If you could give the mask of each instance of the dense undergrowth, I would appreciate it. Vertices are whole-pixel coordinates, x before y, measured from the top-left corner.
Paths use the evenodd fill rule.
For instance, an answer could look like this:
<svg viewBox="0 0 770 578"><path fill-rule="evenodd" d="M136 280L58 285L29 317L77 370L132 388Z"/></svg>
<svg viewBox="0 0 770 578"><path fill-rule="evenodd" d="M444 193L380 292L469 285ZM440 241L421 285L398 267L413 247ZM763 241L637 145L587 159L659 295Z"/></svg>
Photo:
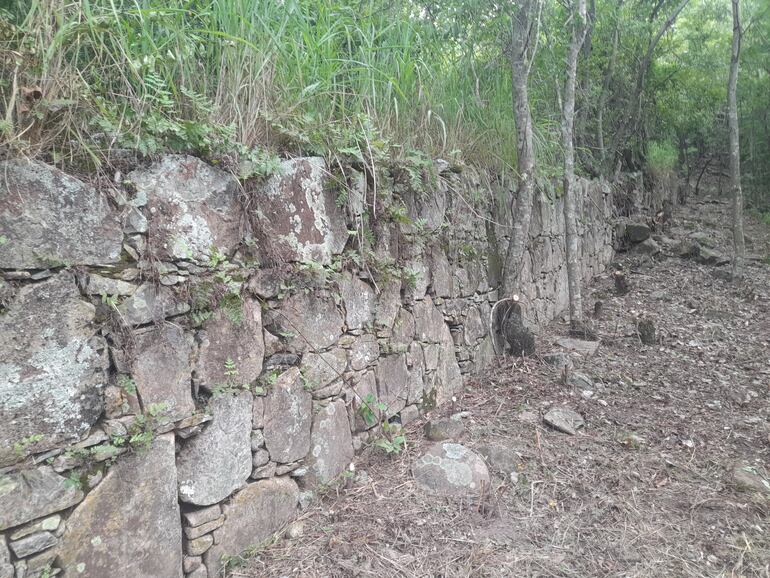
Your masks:
<svg viewBox="0 0 770 578"><path fill-rule="evenodd" d="M331 151L361 159L383 154L409 156L419 149L429 154L510 166L515 160L509 76L504 65L477 69L418 14L410 14L408 6L368 1L355 5L335 0L83 0L22 0L0 14L1 71L0 130L5 146L30 154L100 165L119 149L150 156L161 151L190 151L205 155L246 154L265 160L260 150L324 155Z"/></svg>

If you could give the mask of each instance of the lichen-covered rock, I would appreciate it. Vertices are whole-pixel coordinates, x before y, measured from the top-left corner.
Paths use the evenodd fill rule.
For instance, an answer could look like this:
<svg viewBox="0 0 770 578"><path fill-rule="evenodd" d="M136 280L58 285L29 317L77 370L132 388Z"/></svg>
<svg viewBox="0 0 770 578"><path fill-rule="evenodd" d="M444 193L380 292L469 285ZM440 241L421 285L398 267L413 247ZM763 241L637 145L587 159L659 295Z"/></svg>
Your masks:
<svg viewBox="0 0 770 578"><path fill-rule="evenodd" d="M0 466L15 462L32 451L41 452L83 436L96 421L102 410L102 389L106 383L105 369L108 363L104 339L96 335L94 306L81 299L72 275L64 271L45 281L20 288L4 314L0 315L0 421L3 433L0 437Z"/></svg>
<svg viewBox="0 0 770 578"><path fill-rule="evenodd" d="M575 435L577 429L584 425L584 420L582 416L573 410L562 407L558 407L550 410L543 416L543 421L550 426L558 431L572 435Z"/></svg>
<svg viewBox="0 0 770 578"><path fill-rule="evenodd" d="M0 530L18 526L26 522L66 509L80 502L83 498L83 492L67 483L67 479L57 474L48 466L35 469L25 470L8 474L0 475Z"/></svg>
<svg viewBox="0 0 770 578"><path fill-rule="evenodd" d="M389 329L393 327L398 313L401 308L401 299L400 295L401 285L401 281L396 279L386 283L380 289L380 293L378 294L375 312L375 322L377 326L384 327Z"/></svg>
<svg viewBox="0 0 770 578"><path fill-rule="evenodd" d="M359 371L364 369L376 361L380 354L380 347L375 337L370 334L365 334L357 338L351 346L350 353L350 367L355 371Z"/></svg>
<svg viewBox="0 0 770 578"><path fill-rule="evenodd" d="M412 464L412 473L418 485L427 492L434 494L446 496L465 496L481 494L490 485L490 476L485 462L479 455L462 445L448 442L436 444Z"/></svg>
<svg viewBox="0 0 770 578"><path fill-rule="evenodd" d="M386 417L390 417L398 413L406 406L409 395L410 378L406 363L406 355L402 353L381 358L376 369L376 374L378 394L377 401L383 403L387 406L385 413Z"/></svg>
<svg viewBox="0 0 770 578"><path fill-rule="evenodd" d="M285 340L286 346L290 351L316 351L326 349L335 343L341 336L343 332L343 319L331 296L316 291L312 293L297 293L282 301L279 307L266 313L266 323L274 334L279 335Z"/></svg>
<svg viewBox="0 0 770 578"><path fill-rule="evenodd" d="M298 512L299 490L295 481L290 478L282 477L254 482L248 485L223 506L226 522L214 532L215 545L204 556L204 562L208 570L208 576L213 577L221 575L224 556L237 556L250 547L257 546L294 519Z"/></svg>
<svg viewBox="0 0 770 578"><path fill-rule="evenodd" d="M435 306L431 298L428 297L414 305L414 314L416 326L417 337L420 341L428 343L439 343L445 341L446 335L449 331L444 321L443 315Z"/></svg>
<svg viewBox="0 0 770 578"><path fill-rule="evenodd" d="M225 393L212 397L209 403L209 409L214 417L202 433L186 441L179 452L177 463L179 490L179 499L184 502L202 506L211 505L220 501L242 486L251 473L252 465L251 445L250 440L252 425L252 396L248 391L235 394Z"/></svg>
<svg viewBox="0 0 770 578"><path fill-rule="evenodd" d="M10 553L6 544L6 540L5 536L0 535L0 578L14 578L15 572L14 566L12 565L11 560Z"/></svg>
<svg viewBox="0 0 770 578"><path fill-rule="evenodd" d="M327 352L319 354L313 353L304 354L300 368L303 384L306 388L312 391L316 391L321 389L336 381L340 381L347 366L347 352L343 349L335 348Z"/></svg>
<svg viewBox="0 0 770 578"><path fill-rule="evenodd" d="M175 421L191 415L195 410L191 389L191 357L193 337L175 324L164 324L138 333L135 337L135 349L131 371L140 398L146 412L152 405L157 409L152 413L158 413L167 419Z"/></svg>
<svg viewBox="0 0 770 578"><path fill-rule="evenodd" d="M72 513L56 550L66 577L102 578L109 575L182 578L182 529L177 493L176 470L174 466L174 437L170 433L156 438L148 449L120 459L111 467L103 480Z"/></svg>
<svg viewBox="0 0 770 578"><path fill-rule="evenodd" d="M424 431L426 438L432 441L441 441L451 439L459 439L465 432L465 427L460 418L449 418L433 419L427 422L424 427Z"/></svg>
<svg viewBox="0 0 770 578"><path fill-rule="evenodd" d="M273 461L286 463L301 459L306 455L310 447L310 435L312 419L312 396L303 386L299 370L294 367L280 375L270 387L264 402L264 432L265 444Z"/></svg>
<svg viewBox="0 0 770 578"><path fill-rule="evenodd" d="M348 466L354 455L351 435L346 408L343 400L337 400L320 409L313 419L310 452L306 460L309 473L302 480L310 485L330 482L342 473Z"/></svg>
<svg viewBox="0 0 770 578"><path fill-rule="evenodd" d="M0 268L13 269L43 269L47 267L66 265L97 265L119 262L123 237L118 213L112 209L106 196L79 180L40 162L18 159L0 162L2 181L0 188L0 230L7 241L0 245Z"/></svg>
<svg viewBox="0 0 770 578"><path fill-rule="evenodd" d="M346 313L346 323L348 330L357 330L371 325L374 321L375 305L375 294L371 287L365 282L349 273L345 273L339 282L340 290Z"/></svg>
<svg viewBox="0 0 770 578"><path fill-rule="evenodd" d="M209 389L229 380L236 380L240 384L250 384L258 378L262 370L265 346L264 345L260 302L247 298L242 304L242 319L235 323L222 309L218 309L204 324L198 335L199 347L199 355L195 370L197 382ZM225 376L227 360L233 361L238 376Z"/></svg>
<svg viewBox="0 0 770 578"><path fill-rule="evenodd" d="M137 195L146 197L149 216L149 240L158 258L177 259L207 260L213 247L229 255L240 240L240 216L238 208L239 190L237 180L229 174L217 169L194 157L169 154L147 169L137 169L128 175L135 186Z"/></svg>
<svg viewBox="0 0 770 578"><path fill-rule="evenodd" d="M282 161L279 173L270 178L258 195L254 209L261 235L269 240L282 259L293 261L307 261L325 265L331 262L332 256L342 251L348 239L348 234L343 212L337 205L334 193L325 188L327 173L325 162L322 158L309 157Z"/></svg>
<svg viewBox="0 0 770 578"><path fill-rule="evenodd" d="M136 292L119 305L118 310L122 321L129 325L141 325L146 324L185 313L190 310L189 304L179 299L170 287L158 286L152 283L145 283L138 288Z"/></svg>

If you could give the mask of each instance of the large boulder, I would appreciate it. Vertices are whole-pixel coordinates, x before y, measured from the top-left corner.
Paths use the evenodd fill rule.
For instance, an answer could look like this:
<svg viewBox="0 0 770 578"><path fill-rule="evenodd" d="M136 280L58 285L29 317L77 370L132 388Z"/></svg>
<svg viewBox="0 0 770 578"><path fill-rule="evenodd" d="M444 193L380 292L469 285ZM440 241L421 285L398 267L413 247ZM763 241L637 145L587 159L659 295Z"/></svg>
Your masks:
<svg viewBox="0 0 770 578"><path fill-rule="evenodd" d="M240 241L239 185L234 177L192 156L168 155L147 169L137 169L129 174L129 178L136 188L136 197L146 201L149 212L149 241L158 258L174 260L179 259L208 260L212 247L229 255Z"/></svg>
<svg viewBox="0 0 770 578"><path fill-rule="evenodd" d="M83 500L83 492L77 488L68 483L67 479L57 474L48 465L37 469L24 470L0 476L0 531L20 525L24 523L68 508Z"/></svg>
<svg viewBox="0 0 770 578"><path fill-rule="evenodd" d="M0 245L0 269L34 269L65 265L97 265L119 262L123 237L119 216L105 196L81 181L43 163L19 159L0 162L2 181L0 188L0 230L6 241Z"/></svg>
<svg viewBox="0 0 770 578"><path fill-rule="evenodd" d="M103 480L72 513L67 522L66 529L57 548L58 559L66 577L102 578L106 576L159 577L182 578L182 531L179 505L177 499L177 482L174 461L174 435L166 434L155 439L150 448L120 459L111 467Z"/></svg>
<svg viewBox="0 0 770 578"><path fill-rule="evenodd" d="M205 322L198 336L199 344L199 357L196 366L196 380L209 389L229 379L224 374L228 360L233 362L238 373L236 379L242 384L250 384L258 378L262 370L265 347L264 347L260 301L245 298L242 305L243 318L239 323L235 323L220 309L215 312L212 317Z"/></svg>
<svg viewBox="0 0 770 578"><path fill-rule="evenodd" d="M244 484L252 470L251 441L252 417L252 396L248 391L235 394L225 393L215 396L210 400L209 409L214 417L203 432L186 441L179 452L177 463L179 490L179 499L184 502L201 506L208 506L223 500Z"/></svg>
<svg viewBox="0 0 770 578"><path fill-rule="evenodd" d="M312 420L312 396L304 388L300 378L300 372L295 366L278 377L270 387L267 395L264 399L264 436L266 446L273 461L287 463L301 459L308 453L310 446L310 436Z"/></svg>
<svg viewBox="0 0 770 578"><path fill-rule="evenodd" d="M321 408L315 416L313 421L310 452L307 458L308 473L303 479L309 484L327 483L333 480L345 470L353 458L354 454L352 439L345 403L341 400L337 400Z"/></svg>
<svg viewBox="0 0 770 578"><path fill-rule="evenodd" d="M331 263L332 256L342 251L348 239L348 233L343 212L337 205L335 195L324 186L328 173L324 159L316 157L283 160L279 172L268 180L259 195L254 209L261 236L269 241L276 252L285 260L312 262L323 265Z"/></svg>
<svg viewBox="0 0 770 578"><path fill-rule="evenodd" d="M0 315L0 418L3 434L0 438L0 466L13 463L31 451L40 452L77 439L87 433L102 411L102 389L106 382L107 355L104 340L96 335L94 306L82 300L72 275L63 272L46 281L20 288L4 314Z"/></svg>
<svg viewBox="0 0 770 578"><path fill-rule="evenodd" d="M258 546L295 518L297 514L297 505L299 501L299 490L295 481L285 476L256 482L248 485L223 506L225 521L221 527L213 532L215 545L204 554L204 562L210 577L221 576L223 557L237 556L250 547Z"/></svg>
<svg viewBox="0 0 770 578"><path fill-rule="evenodd" d="M178 420L194 413L195 407L192 397L191 378L192 374L191 357L193 342L192 336L175 324L164 324L138 333L135 337L135 347L131 371L141 401L146 412L151 405L156 406L165 418Z"/></svg>
<svg viewBox="0 0 770 578"><path fill-rule="evenodd" d="M433 445L419 458L412 465L412 473L418 485L428 493L445 496L461 496L478 495L489 488L490 478L488 469L482 457L464 446L456 443L445 442Z"/></svg>

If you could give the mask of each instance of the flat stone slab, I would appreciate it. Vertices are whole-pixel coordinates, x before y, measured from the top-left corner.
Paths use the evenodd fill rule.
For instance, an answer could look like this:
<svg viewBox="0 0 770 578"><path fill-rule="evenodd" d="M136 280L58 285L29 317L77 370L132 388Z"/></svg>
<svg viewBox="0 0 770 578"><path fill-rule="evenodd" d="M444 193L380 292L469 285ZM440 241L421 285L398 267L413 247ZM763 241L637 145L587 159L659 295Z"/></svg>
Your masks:
<svg viewBox="0 0 770 578"><path fill-rule="evenodd" d="M308 294L301 292L290 296L281 302L279 308L270 311L265 314L265 323L273 334L278 335L283 339L289 351L299 352L323 350L333 345L343 334L343 318L332 297L318 292Z"/></svg>
<svg viewBox="0 0 770 578"><path fill-rule="evenodd" d="M585 356L593 356L597 351L601 341L591 341L564 337L556 340L556 343L569 351L573 351Z"/></svg>
<svg viewBox="0 0 770 578"><path fill-rule="evenodd" d="M216 543L204 556L204 562L208 570L208 577L220 576L223 556L237 556L250 547L258 546L295 518L298 512L299 490L295 481L286 477L264 480L249 484L239 492L224 506L225 522L220 528L214 531L214 539Z"/></svg>
<svg viewBox="0 0 770 578"><path fill-rule="evenodd" d="M311 449L306 461L308 473L303 479L310 485L331 482L346 469L354 457L354 453L348 416L344 401L337 400L320 409L314 417L311 438Z"/></svg>
<svg viewBox="0 0 770 578"><path fill-rule="evenodd" d="M237 379L240 384L252 384L259 376L263 368L264 349L261 310L259 301L252 299L244 299L242 306L243 319L236 324L219 308L204 324L198 335L199 345L199 355L196 367L196 378L201 384L209 389L229 379L224 375L226 360L232 360L238 372Z"/></svg>
<svg viewBox="0 0 770 578"><path fill-rule="evenodd" d="M138 169L128 174L136 189L136 196L146 199L149 216L149 239L160 258L207 261L213 247L226 254L230 253L240 241L239 189L237 180L227 173L215 168L192 156L168 155L147 169Z"/></svg>
<svg viewBox="0 0 770 578"><path fill-rule="evenodd" d="M0 530L15 527L27 522L68 508L83 500L83 492L69 484L65 478L57 474L49 467L45 466L37 469L25 470L0 476Z"/></svg>
<svg viewBox="0 0 770 578"><path fill-rule="evenodd" d="M457 443L443 442L434 445L412 464L412 474L419 487L429 493L446 496L460 496L479 495L484 489L489 487L490 477L488 469L482 457L466 447Z"/></svg>
<svg viewBox="0 0 770 578"><path fill-rule="evenodd" d="M177 482L174 461L174 435L166 434L157 437L149 449L121 458L111 467L103 480L72 513L56 550L64 575L88 578L103 578L107 576L134 576L182 578L182 532L179 505L177 499Z"/></svg>
<svg viewBox="0 0 770 578"><path fill-rule="evenodd" d="M316 156L283 161L279 171L268 180L258 196L255 213L262 234L269 239L283 258L290 261L307 261L325 265L330 263L333 255L342 252L348 239L348 233L343 212L337 205L335 195L325 187L328 172L324 159Z"/></svg>
<svg viewBox="0 0 770 578"><path fill-rule="evenodd" d="M559 407L550 410L542 417L545 423L558 431L572 435L576 435L576 430L584 425L584 420L582 416L571 409Z"/></svg>
<svg viewBox="0 0 770 578"><path fill-rule="evenodd" d="M209 406L213 419L202 432L186 441L180 450L177 459L177 465L179 489L179 499L184 502L202 506L212 505L223 500L245 483L252 469L251 441L252 409L252 396L248 391L235 394L225 393L212 397Z"/></svg>
<svg viewBox="0 0 770 578"><path fill-rule="evenodd" d="M20 159L14 159L0 162L2 181L0 188L0 230L7 241L0 245L0 268L13 269L38 269L66 265L95 265L115 263L120 260L123 235L118 213L112 208L105 195L83 182L43 163Z"/></svg>
<svg viewBox="0 0 770 578"><path fill-rule="evenodd" d="M32 451L41 452L78 439L86 434L102 412L102 390L107 381L105 371L108 363L105 340L96 334L94 305L82 300L72 275L66 271L45 281L21 287L0 320L0 421L3 433L0 437L0 466L16 462Z"/></svg>
<svg viewBox="0 0 770 578"><path fill-rule="evenodd" d="M195 407L192 397L192 374L191 359L193 344L193 337L175 324L163 324L135 336L135 351L131 371L139 396L146 411L149 406L154 405L161 410L161 416L174 421L184 418L194 413Z"/></svg>
<svg viewBox="0 0 770 578"><path fill-rule="evenodd" d="M268 394L264 398L264 433L265 444L272 460L283 463L287 463L304 458L310 448L312 416L312 396L303 386L298 368L292 367L278 377L276 381L269 388Z"/></svg>

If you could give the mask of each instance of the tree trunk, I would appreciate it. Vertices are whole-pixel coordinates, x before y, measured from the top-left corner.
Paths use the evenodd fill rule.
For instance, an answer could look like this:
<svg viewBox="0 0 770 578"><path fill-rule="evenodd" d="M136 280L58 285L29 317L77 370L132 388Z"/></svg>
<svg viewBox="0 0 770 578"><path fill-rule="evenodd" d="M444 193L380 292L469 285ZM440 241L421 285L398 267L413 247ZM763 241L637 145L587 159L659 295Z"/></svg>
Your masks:
<svg viewBox="0 0 770 578"><path fill-rule="evenodd" d="M663 36L673 25L684 7L688 4L689 0L682 0L672 11L666 21L662 23L655 36L651 38L646 52L641 62L631 100L628 104L629 113L619 127L612 142L612 152L616 155L621 153L631 135L635 133L638 127L642 108L642 100L648 72L653 60L654 52ZM616 165L616 174L619 170L620 165Z"/></svg>
<svg viewBox="0 0 770 578"><path fill-rule="evenodd" d="M564 153L564 206L566 237L566 252L571 332L576 333L585 333L582 310L580 249L577 228L577 216L575 183L574 138L575 92L578 56L586 36L586 0L576 0L572 13L572 37L567 56L566 73L561 128Z"/></svg>
<svg viewBox="0 0 770 578"><path fill-rule="evenodd" d="M732 273L735 278L742 275L745 250L743 226L743 199L741 183L740 152L739 129L737 103L737 85L742 33L741 29L739 0L732 0L733 33L730 70L728 88L728 118L730 154L729 163L733 205L733 243L734 255L732 267Z"/></svg>
<svg viewBox="0 0 770 578"><path fill-rule="evenodd" d="M522 259L527 246L535 186L534 180L535 162L533 129L528 90L528 79L532 61L536 52L538 31L540 19L541 0L526 0L521 3L512 23L511 62L513 93L513 109L516 127L517 147L518 187L515 205L512 209L513 227L505 261L503 277L503 297L510 297L517 293Z"/></svg>
<svg viewBox="0 0 770 578"><path fill-rule="evenodd" d="M600 157L600 167L604 166L606 155L606 149L604 139L603 116L617 59L620 31L620 12L622 8L623 0L619 0L617 6L615 27L614 27L610 59L605 74L598 102L597 113L597 141Z"/></svg>

